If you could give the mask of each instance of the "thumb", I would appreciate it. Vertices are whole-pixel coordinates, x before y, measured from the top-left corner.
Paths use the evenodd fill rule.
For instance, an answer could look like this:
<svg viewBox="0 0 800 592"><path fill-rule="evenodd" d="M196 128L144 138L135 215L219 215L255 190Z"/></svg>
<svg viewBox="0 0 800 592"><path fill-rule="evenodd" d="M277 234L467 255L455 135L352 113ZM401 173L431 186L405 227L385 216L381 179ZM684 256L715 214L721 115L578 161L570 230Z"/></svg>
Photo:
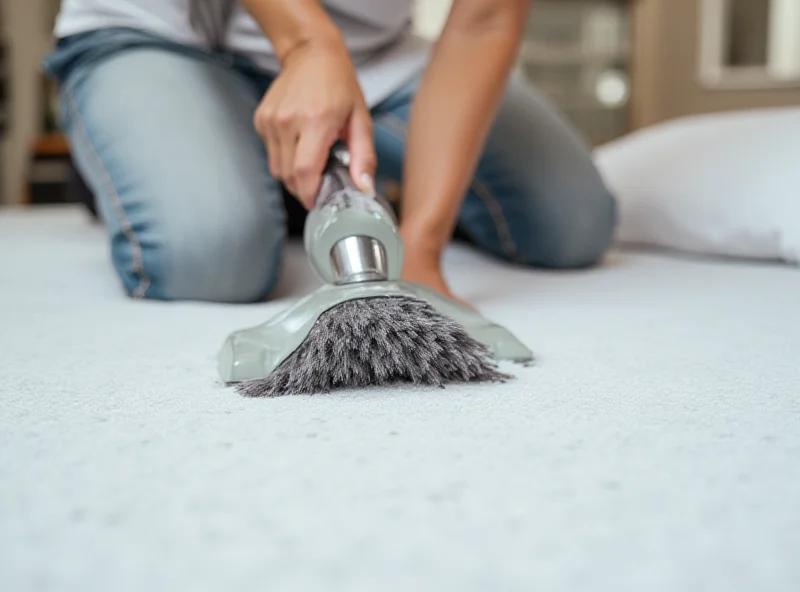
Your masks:
<svg viewBox="0 0 800 592"><path fill-rule="evenodd" d="M374 177L377 165L377 160L375 151L372 118L366 106L355 109L350 119L347 130L347 142L350 155L350 174L359 189L374 195L375 189Z"/></svg>

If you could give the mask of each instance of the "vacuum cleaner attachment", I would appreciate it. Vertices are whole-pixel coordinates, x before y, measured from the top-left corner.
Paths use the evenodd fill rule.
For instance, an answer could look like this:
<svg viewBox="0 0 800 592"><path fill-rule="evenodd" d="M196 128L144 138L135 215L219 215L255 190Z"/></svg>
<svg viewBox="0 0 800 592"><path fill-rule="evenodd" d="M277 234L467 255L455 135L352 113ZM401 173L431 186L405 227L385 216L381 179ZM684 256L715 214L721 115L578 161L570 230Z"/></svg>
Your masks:
<svg viewBox="0 0 800 592"><path fill-rule="evenodd" d="M400 281L404 250L392 208L379 196L368 195L355 187L348 173L349 154L339 146L333 152L323 176L316 204L305 221L304 245L313 269L326 284L264 324L231 333L218 354L219 372L224 383L236 383L238 391L247 396L270 396L325 393L335 389L407 383L441 386L454 382L503 381L511 377L497 370L496 361L505 360L524 363L533 360L532 353L506 329L487 320L481 314L422 285Z"/></svg>

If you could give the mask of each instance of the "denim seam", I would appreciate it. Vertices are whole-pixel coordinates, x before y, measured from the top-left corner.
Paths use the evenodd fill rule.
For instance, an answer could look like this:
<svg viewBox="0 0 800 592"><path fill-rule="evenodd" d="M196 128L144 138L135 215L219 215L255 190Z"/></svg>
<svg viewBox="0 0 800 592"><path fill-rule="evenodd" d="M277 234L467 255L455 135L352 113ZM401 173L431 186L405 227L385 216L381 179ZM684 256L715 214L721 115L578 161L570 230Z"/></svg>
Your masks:
<svg viewBox="0 0 800 592"><path fill-rule="evenodd" d="M80 116L76 107L76 102L72 91L68 88L64 88L65 96L69 111L76 124L76 130L102 178L101 184L109 197L120 224L121 231L130 244L132 257L131 266L131 271L138 279L138 284L131 293L134 298L143 299L152 282L143 267L143 254L141 245L130 223L112 177L103 163L98 153L91 142L87 129Z"/></svg>
<svg viewBox="0 0 800 592"><path fill-rule="evenodd" d="M486 184L476 177L471 184L471 188L488 209L492 218L503 249L511 260L524 264L526 261L517 248L516 244L513 240L507 220L498 201Z"/></svg>
<svg viewBox="0 0 800 592"><path fill-rule="evenodd" d="M506 219L498 200L494 196L485 183L478 179L476 172L469 187L476 195L488 210L503 250L510 259L524 264L524 259L519 252L514 242ZM392 113L386 113L380 117L392 131L402 138L406 137L406 123L401 119Z"/></svg>

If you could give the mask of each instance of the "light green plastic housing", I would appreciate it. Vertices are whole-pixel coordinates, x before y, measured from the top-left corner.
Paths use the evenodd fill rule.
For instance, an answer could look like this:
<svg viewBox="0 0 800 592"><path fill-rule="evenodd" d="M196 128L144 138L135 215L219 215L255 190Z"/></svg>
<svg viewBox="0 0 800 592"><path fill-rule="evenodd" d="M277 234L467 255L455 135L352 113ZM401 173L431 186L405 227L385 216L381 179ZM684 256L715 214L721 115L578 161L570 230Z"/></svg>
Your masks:
<svg viewBox="0 0 800 592"><path fill-rule="evenodd" d="M263 324L234 332L225 341L218 355L219 375L226 384L266 377L300 346L319 317L328 310L348 300L381 297L411 297L426 301L441 314L461 323L472 337L487 346L495 359L527 363L533 359L532 353L506 329L487 320L481 314L422 285L400 281L403 259L403 246L392 209L382 197L363 193L354 186L348 172L349 155L338 146L329 162L324 175L315 206L306 218L304 233L304 245L311 264L318 276L327 284ZM376 239L385 249L388 280L335 285L330 251L338 241L351 236L365 236Z"/></svg>
<svg viewBox="0 0 800 592"><path fill-rule="evenodd" d="M394 214L390 206L381 196L364 193L352 185L347 169L333 161L329 166L323 180L316 206L309 212L304 225L304 246L310 263L319 278L327 284L335 283L331 259L332 248L341 240L353 236L370 237L382 245L386 256L388 280L400 280L403 261L403 246Z"/></svg>
<svg viewBox="0 0 800 592"><path fill-rule="evenodd" d="M412 297L424 300L440 313L461 323L472 337L487 346L495 359L523 363L533 361L533 353L505 328L489 321L479 313L422 285L400 281L388 281L341 285L327 285L310 294L263 324L234 332L225 341L218 355L219 376L226 383L236 383L265 377L281 364L305 339L320 315L331 308L348 300L378 297Z"/></svg>

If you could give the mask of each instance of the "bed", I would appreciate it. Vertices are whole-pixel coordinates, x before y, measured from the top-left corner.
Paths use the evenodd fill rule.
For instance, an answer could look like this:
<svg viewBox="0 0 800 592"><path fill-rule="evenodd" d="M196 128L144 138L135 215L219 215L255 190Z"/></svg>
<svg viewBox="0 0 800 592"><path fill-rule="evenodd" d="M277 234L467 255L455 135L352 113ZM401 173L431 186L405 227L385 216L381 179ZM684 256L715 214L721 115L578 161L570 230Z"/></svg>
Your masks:
<svg viewBox="0 0 800 592"><path fill-rule="evenodd" d="M273 302L243 306L133 301L123 296L109 264L103 231L81 208L59 207L0 211L0 571L3 591L212 590L564 590L797 591L800 583L800 275L792 266L694 257L664 251L613 250L600 268L579 272L532 271L504 265L457 244L447 252L446 269L455 290L522 338L538 357L533 368L508 367L517 377L507 384L425 389L389 389L273 399L245 399L218 382L215 351L232 329L257 324L316 286L298 243L288 246L287 270Z"/></svg>

